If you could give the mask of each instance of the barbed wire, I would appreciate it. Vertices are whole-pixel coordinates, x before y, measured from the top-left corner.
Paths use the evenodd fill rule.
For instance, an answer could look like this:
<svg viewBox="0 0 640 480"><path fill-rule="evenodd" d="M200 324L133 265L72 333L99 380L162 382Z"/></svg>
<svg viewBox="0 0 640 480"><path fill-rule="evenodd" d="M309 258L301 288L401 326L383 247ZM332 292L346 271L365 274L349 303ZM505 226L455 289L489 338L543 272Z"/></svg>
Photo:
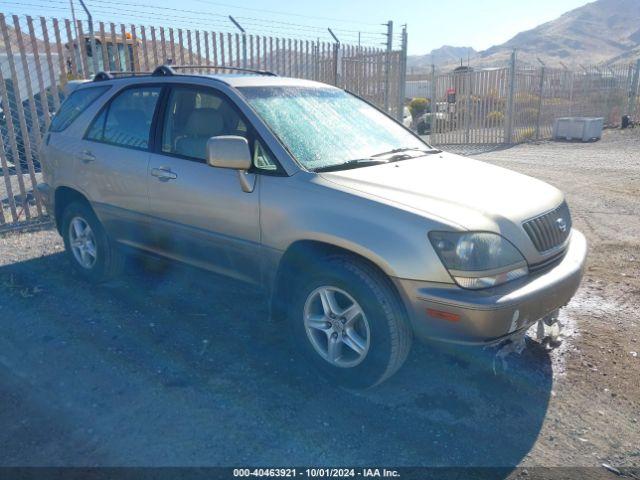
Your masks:
<svg viewBox="0 0 640 480"><path fill-rule="evenodd" d="M192 16L177 15L178 12L191 13L202 15L202 12L168 7L140 5L114 0L104 0L98 5L89 5L95 20L105 20L104 15L121 18L124 13L133 14L165 21L170 20L175 24L200 28L215 26L227 33L237 33L236 28L227 20L229 16L214 13L206 14L217 18L205 22L196 20ZM295 27L297 39L317 41L322 40L334 43L325 28L285 22L277 22L284 25L291 23L286 32L282 30L267 24L258 19L246 18L250 22L242 22L261 30L254 35L267 32L274 36L290 37L290 30ZM360 46L380 48L383 42L375 42L375 35L383 41L386 35L381 32L360 32L360 36L356 33L345 33L341 31L340 40L346 43L356 43L359 39ZM12 6L31 7L39 9L48 9L56 11L69 11L67 2L63 0L32 0L28 2L0 0L0 4L8 4ZM118 5L117 9L110 8L102 4ZM139 8L153 8L153 12L137 9ZM163 13L156 10L159 10L173 13ZM121 6L138 8L122 8Z"/></svg>

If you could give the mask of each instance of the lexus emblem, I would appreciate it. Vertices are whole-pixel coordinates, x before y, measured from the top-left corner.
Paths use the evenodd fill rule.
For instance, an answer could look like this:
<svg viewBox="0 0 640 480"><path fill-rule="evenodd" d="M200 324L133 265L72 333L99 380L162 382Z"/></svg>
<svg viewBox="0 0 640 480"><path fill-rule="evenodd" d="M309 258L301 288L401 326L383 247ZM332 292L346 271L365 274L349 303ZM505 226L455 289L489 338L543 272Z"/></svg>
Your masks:
<svg viewBox="0 0 640 480"><path fill-rule="evenodd" d="M565 220L561 217L556 220L557 228L563 233L567 231L567 224Z"/></svg>

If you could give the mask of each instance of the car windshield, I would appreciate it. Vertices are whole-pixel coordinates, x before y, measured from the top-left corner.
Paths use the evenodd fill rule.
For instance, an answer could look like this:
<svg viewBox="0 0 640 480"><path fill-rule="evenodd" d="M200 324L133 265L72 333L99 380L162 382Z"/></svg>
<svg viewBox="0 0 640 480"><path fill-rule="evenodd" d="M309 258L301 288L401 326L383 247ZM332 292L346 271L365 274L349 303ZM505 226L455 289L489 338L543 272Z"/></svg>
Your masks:
<svg viewBox="0 0 640 480"><path fill-rule="evenodd" d="M245 87L240 89L249 103L301 164L309 170L322 170L348 168L378 164L382 161L380 155L390 152L407 151L422 152L432 148L373 107L353 95L339 89L319 87L280 87ZM369 162L363 161L372 157L378 160Z"/></svg>

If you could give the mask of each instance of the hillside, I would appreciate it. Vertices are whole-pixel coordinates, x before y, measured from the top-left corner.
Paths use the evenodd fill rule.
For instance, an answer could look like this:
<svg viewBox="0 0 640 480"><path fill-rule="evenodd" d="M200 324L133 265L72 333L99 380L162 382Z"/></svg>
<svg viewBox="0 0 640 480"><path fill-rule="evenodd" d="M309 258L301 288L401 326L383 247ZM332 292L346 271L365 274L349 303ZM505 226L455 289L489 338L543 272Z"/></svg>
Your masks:
<svg viewBox="0 0 640 480"><path fill-rule="evenodd" d="M430 53L422 55L412 55L408 57L408 62L409 72L412 68L420 69L429 68L431 64L440 65L446 65L459 62L461 58L466 62L468 58L474 59L479 53L471 47L458 47L445 45L437 49L432 50Z"/></svg>
<svg viewBox="0 0 640 480"><path fill-rule="evenodd" d="M490 47L471 59L471 64L478 66L498 66L506 63L512 50L517 48L519 61L536 64L538 57L550 66L559 66L561 62L569 66L583 64L610 63L616 61L628 61L635 60L640 52L640 0L598 0L565 13L558 18L527 31L521 32L503 44ZM444 66L455 66L459 61L460 56L457 60L440 63ZM409 58L409 69L414 63L417 59ZM466 61L466 55L461 57Z"/></svg>

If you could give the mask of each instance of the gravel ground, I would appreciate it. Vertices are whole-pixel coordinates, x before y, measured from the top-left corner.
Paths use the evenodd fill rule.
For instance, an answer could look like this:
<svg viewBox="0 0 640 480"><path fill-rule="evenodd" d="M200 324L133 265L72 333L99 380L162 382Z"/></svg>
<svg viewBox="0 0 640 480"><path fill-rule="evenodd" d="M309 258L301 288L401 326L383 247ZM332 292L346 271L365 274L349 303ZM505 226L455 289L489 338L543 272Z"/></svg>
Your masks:
<svg viewBox="0 0 640 480"><path fill-rule="evenodd" d="M544 142L482 152L475 149L472 156L544 179L565 191L573 211L575 226L587 235L591 248L586 276L578 295L562 313L564 343L555 349L530 339L523 355L510 357L505 369L494 363L493 350L416 344L404 368L388 382L370 391L353 393L329 386L295 361L287 345L287 330L267 320L265 300L242 284L184 267L133 260L122 280L93 288L72 273L58 235L52 230L6 235L0 238L0 465L153 466L249 465L542 466L587 466L604 475L616 476L601 467L603 462L622 469L640 466L640 356L640 304L640 131L607 131L600 142L584 144Z"/></svg>
<svg viewBox="0 0 640 480"><path fill-rule="evenodd" d="M605 462L616 465L640 466L640 316L640 150L640 130L606 130L601 141L594 143L543 142L477 155L476 158L540 178L556 186L565 192L573 214L574 226L586 234L590 248L585 278L577 296L566 309L563 316L575 322L575 335L569 339L560 375L554 374L553 393L539 437L525 463L584 465Z"/></svg>

